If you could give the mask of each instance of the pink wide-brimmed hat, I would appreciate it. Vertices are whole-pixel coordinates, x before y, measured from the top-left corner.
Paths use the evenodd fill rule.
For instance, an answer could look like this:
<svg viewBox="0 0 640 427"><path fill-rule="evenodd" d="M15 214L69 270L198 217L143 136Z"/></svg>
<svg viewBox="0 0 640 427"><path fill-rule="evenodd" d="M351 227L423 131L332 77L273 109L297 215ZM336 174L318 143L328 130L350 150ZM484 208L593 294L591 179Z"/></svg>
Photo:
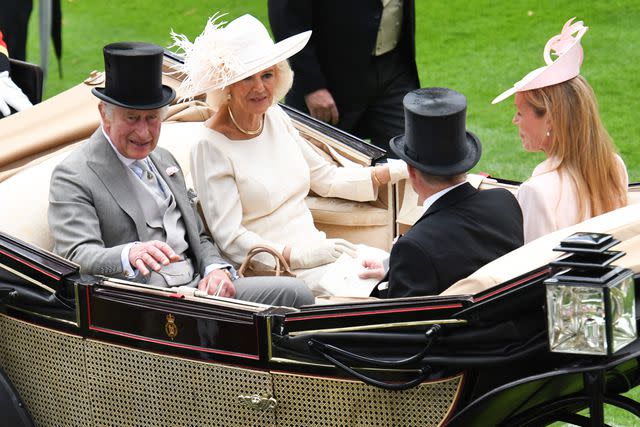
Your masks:
<svg viewBox="0 0 640 427"><path fill-rule="evenodd" d="M202 33L191 43L186 36L172 33L173 46L184 52L184 62L177 71L186 75L180 87L180 92L187 98L196 96L211 90L221 89L270 67L286 59L300 51L307 43L311 35L311 30L300 33L278 42L274 43L264 25L256 18L247 14L239 17L227 24L219 19L224 15L214 14L208 21Z"/></svg>
<svg viewBox="0 0 640 427"><path fill-rule="evenodd" d="M583 51L580 41L589 28L584 26L582 20L572 23L575 17L567 21L562 29L561 33L552 37L545 46L543 54L546 65L530 72L512 87L495 98L491 103L494 104L500 102L515 93L549 86L567 81L579 75L583 57ZM554 61L551 57L551 51L557 57Z"/></svg>

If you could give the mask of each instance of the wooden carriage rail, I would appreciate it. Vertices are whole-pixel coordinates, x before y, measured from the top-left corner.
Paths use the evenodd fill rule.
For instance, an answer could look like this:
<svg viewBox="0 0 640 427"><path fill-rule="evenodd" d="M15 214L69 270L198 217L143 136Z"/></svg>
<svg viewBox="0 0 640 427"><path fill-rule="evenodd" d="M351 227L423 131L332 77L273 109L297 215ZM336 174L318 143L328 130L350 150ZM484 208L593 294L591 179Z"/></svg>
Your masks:
<svg viewBox="0 0 640 427"><path fill-rule="evenodd" d="M15 260L34 270L39 272L57 281L77 273L79 269L78 265L59 256L36 247L25 242L14 238L0 230L0 254Z"/></svg>

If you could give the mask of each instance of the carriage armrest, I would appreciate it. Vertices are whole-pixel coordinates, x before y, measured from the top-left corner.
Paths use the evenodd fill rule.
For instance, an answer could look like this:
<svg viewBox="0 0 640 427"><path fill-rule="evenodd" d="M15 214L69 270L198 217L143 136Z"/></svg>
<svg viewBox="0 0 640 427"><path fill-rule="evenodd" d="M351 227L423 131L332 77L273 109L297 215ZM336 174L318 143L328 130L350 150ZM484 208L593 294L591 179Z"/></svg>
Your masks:
<svg viewBox="0 0 640 427"><path fill-rule="evenodd" d="M613 248L619 250L627 250L628 255L619 259L615 264L631 268L636 272L640 271L640 261L629 248L640 244L640 204L634 204L590 219L576 225L559 230L539 238L487 264L466 278L459 281L444 291L441 295L474 294L500 284L538 268L544 266L563 254L551 250L567 237L576 232L591 232L611 234L622 242Z"/></svg>
<svg viewBox="0 0 640 427"><path fill-rule="evenodd" d="M308 196L305 200L307 205L312 213L315 223L330 225L359 226L376 226L388 224L388 210L383 207L376 206L372 203L361 202L357 202L336 198L329 198L314 196Z"/></svg>

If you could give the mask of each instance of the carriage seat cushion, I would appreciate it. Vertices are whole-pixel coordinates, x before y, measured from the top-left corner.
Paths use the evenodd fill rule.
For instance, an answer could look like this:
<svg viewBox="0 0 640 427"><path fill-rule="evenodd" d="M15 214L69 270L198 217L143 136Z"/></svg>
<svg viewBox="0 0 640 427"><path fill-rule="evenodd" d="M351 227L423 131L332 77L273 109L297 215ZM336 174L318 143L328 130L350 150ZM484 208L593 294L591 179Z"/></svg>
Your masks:
<svg viewBox="0 0 640 427"><path fill-rule="evenodd" d="M315 196L308 196L305 200L307 205L311 211L315 223L343 226L385 226L388 222L388 213L386 208L378 207L370 203L357 202L336 198L327 198Z"/></svg>
<svg viewBox="0 0 640 427"><path fill-rule="evenodd" d="M0 230L18 238L48 251L53 250L53 240L48 225L47 215L49 188L51 175L55 166L67 156L70 152L65 150L32 167L26 168L0 183L0 200L2 200L2 209L0 209Z"/></svg>
<svg viewBox="0 0 640 427"><path fill-rule="evenodd" d="M615 238L621 240L620 244L612 249L622 250L630 245L635 245L639 243L636 238L640 233L640 204L632 204L623 208L595 217L573 226L562 229L541 237L487 264L466 278L457 282L443 292L443 295L475 294L512 279L547 264L563 254L552 250L565 238L576 232L592 232L612 234ZM616 261L616 265L638 269L637 262L632 253Z"/></svg>

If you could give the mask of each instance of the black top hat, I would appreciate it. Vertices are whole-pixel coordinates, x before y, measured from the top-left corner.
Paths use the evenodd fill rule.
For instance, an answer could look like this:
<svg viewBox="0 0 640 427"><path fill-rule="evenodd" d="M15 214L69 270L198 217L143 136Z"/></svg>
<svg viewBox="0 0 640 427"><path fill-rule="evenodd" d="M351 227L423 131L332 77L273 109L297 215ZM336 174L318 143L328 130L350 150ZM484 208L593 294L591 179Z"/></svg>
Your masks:
<svg viewBox="0 0 640 427"><path fill-rule="evenodd" d="M405 134L392 138L390 142L390 147L395 154L409 164L428 174L439 176L451 176L466 172L475 166L480 158L482 149L480 141L475 135L467 131L465 123L467 102L465 96L453 90L445 88L424 88L412 91L406 94L403 100L405 116Z"/></svg>
<svg viewBox="0 0 640 427"><path fill-rule="evenodd" d="M119 106L132 109L147 110L159 108L169 104L175 97L175 91L170 87L162 84L163 49L156 45L139 42L123 42L106 45L103 50L106 76L105 88L93 88L92 93L103 101Z"/></svg>

